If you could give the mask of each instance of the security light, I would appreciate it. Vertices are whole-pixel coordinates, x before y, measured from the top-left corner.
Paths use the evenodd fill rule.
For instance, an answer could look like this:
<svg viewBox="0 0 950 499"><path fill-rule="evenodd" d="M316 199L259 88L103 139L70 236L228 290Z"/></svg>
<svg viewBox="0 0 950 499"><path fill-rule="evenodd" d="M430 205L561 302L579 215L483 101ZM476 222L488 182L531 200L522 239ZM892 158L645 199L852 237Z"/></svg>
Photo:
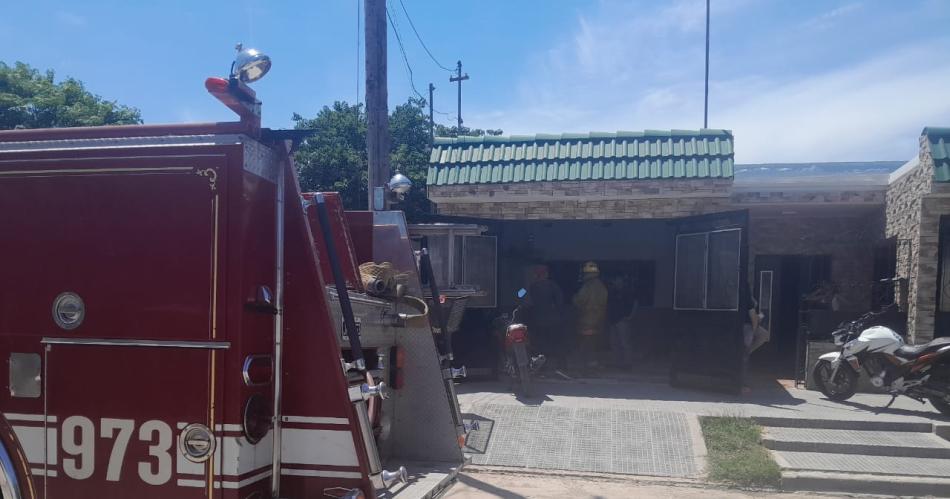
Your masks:
<svg viewBox="0 0 950 499"><path fill-rule="evenodd" d="M231 69L231 78L237 79L245 83L252 83L262 78L271 69L271 60L268 56L255 49L251 48L245 49L241 43L235 47L238 52Z"/></svg>
<svg viewBox="0 0 950 499"><path fill-rule="evenodd" d="M412 187L412 183L410 179L401 173L396 173L387 184L389 189L397 195L403 195L409 191Z"/></svg>

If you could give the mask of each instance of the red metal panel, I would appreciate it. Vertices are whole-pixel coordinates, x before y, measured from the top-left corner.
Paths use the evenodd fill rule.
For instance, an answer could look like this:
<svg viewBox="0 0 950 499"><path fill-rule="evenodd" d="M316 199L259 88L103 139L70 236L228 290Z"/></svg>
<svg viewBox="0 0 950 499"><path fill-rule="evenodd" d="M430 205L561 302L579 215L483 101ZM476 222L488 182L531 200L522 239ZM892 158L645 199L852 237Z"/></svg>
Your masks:
<svg viewBox="0 0 950 499"><path fill-rule="evenodd" d="M289 417L308 418L333 418L348 422L346 426L335 425L336 431L349 431L357 460L356 466L346 466L343 470L314 458L313 464L292 464L284 460L281 492L288 497L321 497L326 487L361 487L368 498L377 497L367 474L369 463L354 406L349 400L346 389L348 384L342 370L337 330L329 307L325 282L308 218L304 213L295 173L288 177L286 203L286 268L287 274L285 311L285 392L282 412ZM331 478L327 476L343 471L361 478ZM322 430L305 424L297 429L307 431ZM324 427L322 431L335 431Z"/></svg>
<svg viewBox="0 0 950 499"><path fill-rule="evenodd" d="M361 292L363 291L354 244L350 233L339 193L333 192L323 192L331 225L330 229L333 237L340 260L347 287ZM307 210L307 216L318 254L326 251L325 243L315 205L311 204ZM328 258L321 258L321 271L327 284L334 284L332 272ZM304 193L303 198L312 201L317 193Z"/></svg>
<svg viewBox="0 0 950 499"><path fill-rule="evenodd" d="M0 155L0 233L14 235L0 249L0 334L0 359L6 360L10 352L45 354L41 337L230 341L228 350L54 345L48 355L45 393L40 399L12 398L7 390L0 391L0 408L35 419L11 423L15 430L43 438L44 400L55 420L48 423L57 459L49 464L57 476L33 476L39 489L48 484L49 497L209 497L238 499L269 490L268 464L234 472L236 452L270 456L270 441L264 439L255 453L240 431L245 401L254 394L272 398L272 386L246 387L240 371L247 354L272 354L273 313L253 305L259 286L274 286L274 184L244 170L243 145L35 151ZM340 364L340 351L310 230L303 213L295 177L288 174L286 258L286 337L284 414L305 421L286 424L299 435L337 438L350 443L353 462L338 466L315 445L287 464L282 479L288 497L320 496L325 487L362 487L368 497L376 497L367 477L368 460ZM215 484L210 487L211 463L196 475L178 451L179 423L202 422L215 429L223 444L214 458ZM51 318L52 299L62 291L77 292L85 301L87 313L84 323L74 331L59 330ZM154 450L165 424L173 428L172 477L154 486L141 479L140 473L158 472L164 449ZM152 135L135 126L96 130L46 131L31 138ZM121 466L109 473L115 439L131 423L132 431ZM95 466L86 478L74 478L82 463L82 454ZM43 467L42 441L38 460L31 468ZM328 424L308 424L313 417Z"/></svg>
<svg viewBox="0 0 950 499"><path fill-rule="evenodd" d="M211 353L206 350L145 347L120 347L52 345L46 356L48 415L57 419L46 424L57 440L46 445L54 457L47 456L48 468L46 482L48 498L98 499L104 497L135 497L140 499L197 498L206 497L209 469L208 463L196 465L194 472L180 462L177 441L179 428L191 423L208 424L210 398L208 376ZM188 482L193 486L178 486Z"/></svg>
<svg viewBox="0 0 950 499"><path fill-rule="evenodd" d="M3 409L28 417L11 423L27 448L32 448L31 469L47 470L34 478L49 498L126 496L155 497L207 497L210 467L198 466L197 475L182 479L177 444L180 423L201 423L213 428L220 421L221 391L214 360L218 353L173 348L54 345L44 352L40 338L125 340L206 341L223 339L221 254L225 251L221 228L227 220L226 194L228 149L208 148L189 157L166 147L155 157L144 151L99 150L99 156L65 157L63 152L5 161L0 169L0 207L2 232L17 235L0 249L0 261L18 263L0 266L0 279L12 285L0 292L0 333L4 360L11 351L44 354L45 391L38 399L12 398L8 392L0 394ZM66 290L83 298L87 316L77 329L66 331L54 324L51 309L54 298ZM44 449L43 412L47 411L46 452L37 454L34 446ZM179 479L193 484L180 488Z"/></svg>
<svg viewBox="0 0 950 499"><path fill-rule="evenodd" d="M373 212L369 211L346 211L345 215L351 236L354 242L354 248L358 264L374 261L373 248L373 231L374 221Z"/></svg>

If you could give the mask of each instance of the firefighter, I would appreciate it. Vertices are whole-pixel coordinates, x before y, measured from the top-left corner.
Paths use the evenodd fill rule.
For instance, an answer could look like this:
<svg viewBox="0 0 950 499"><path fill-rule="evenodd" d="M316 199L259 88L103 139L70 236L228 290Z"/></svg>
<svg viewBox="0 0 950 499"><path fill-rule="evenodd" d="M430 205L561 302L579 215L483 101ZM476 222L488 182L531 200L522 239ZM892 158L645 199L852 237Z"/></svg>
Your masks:
<svg viewBox="0 0 950 499"><path fill-rule="evenodd" d="M589 260L582 267L583 282L581 288L573 297L573 303L577 316L577 328L579 344L584 370L597 366L596 354L601 335L605 326L607 309L608 292L606 287L600 278L600 272L597 263Z"/></svg>
<svg viewBox="0 0 950 499"><path fill-rule="evenodd" d="M564 359L566 352L564 336L562 325L563 320L562 313L564 302L563 294L557 283L550 279L548 266L542 264L534 267L534 281L530 284L528 296L532 310L533 325L531 323L532 339L538 339L538 345L536 350L549 356L551 367L555 369L566 367Z"/></svg>

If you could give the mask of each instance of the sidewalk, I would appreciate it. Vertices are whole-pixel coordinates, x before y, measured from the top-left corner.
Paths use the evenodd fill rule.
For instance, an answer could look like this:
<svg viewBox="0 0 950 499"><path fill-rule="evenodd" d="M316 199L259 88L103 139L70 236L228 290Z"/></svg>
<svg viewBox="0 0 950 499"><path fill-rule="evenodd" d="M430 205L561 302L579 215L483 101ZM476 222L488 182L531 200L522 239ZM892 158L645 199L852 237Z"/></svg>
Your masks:
<svg viewBox="0 0 950 499"><path fill-rule="evenodd" d="M467 407L490 404L576 408L604 408L661 411L696 415L820 419L919 422L949 424L929 403L923 404L905 397L899 397L889 409L882 409L890 399L889 395L871 394L857 394L848 401L836 402L825 399L819 392L795 388L787 388L774 381L761 381L753 386L752 394L742 396L706 391L673 388L663 382L642 382L593 379L589 380L561 381L538 380L535 388L536 396L523 401L507 390L504 384L496 382L468 382L457 385L458 398L464 413Z"/></svg>
<svg viewBox="0 0 950 499"><path fill-rule="evenodd" d="M457 483L442 497L446 499L486 499L491 498L514 499L615 499L641 498L738 499L765 498L784 499L825 498L836 497L810 494L747 491L721 488L711 485L656 480L642 481L631 478L601 476L597 477L568 476L549 474L536 474L487 472L479 470L468 470L459 475Z"/></svg>

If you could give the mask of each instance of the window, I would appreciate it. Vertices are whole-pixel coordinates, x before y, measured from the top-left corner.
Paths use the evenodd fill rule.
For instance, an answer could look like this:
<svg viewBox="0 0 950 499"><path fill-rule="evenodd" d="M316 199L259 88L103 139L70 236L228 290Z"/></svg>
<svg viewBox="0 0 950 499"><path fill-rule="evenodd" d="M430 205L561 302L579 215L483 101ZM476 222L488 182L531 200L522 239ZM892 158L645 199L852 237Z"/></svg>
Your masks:
<svg viewBox="0 0 950 499"><path fill-rule="evenodd" d="M454 291L475 292L466 303L469 308L496 307L497 267L496 236L466 235L458 235L449 229L447 234L426 234L431 264L440 292L449 295ZM413 248L421 249L421 236L413 241ZM423 272L420 276L423 285L427 286L429 277Z"/></svg>
<svg viewBox="0 0 950 499"><path fill-rule="evenodd" d="M741 228L679 235L676 240L675 263L674 309L701 310L738 310L740 273Z"/></svg>

